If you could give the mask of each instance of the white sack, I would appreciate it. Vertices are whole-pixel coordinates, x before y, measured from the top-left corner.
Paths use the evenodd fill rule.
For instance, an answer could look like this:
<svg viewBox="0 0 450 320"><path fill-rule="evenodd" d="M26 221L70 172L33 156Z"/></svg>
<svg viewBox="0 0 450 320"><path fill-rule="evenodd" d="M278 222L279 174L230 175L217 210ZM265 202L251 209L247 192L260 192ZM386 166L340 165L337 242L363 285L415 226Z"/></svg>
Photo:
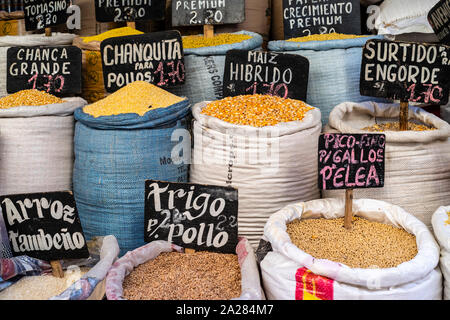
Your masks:
<svg viewBox="0 0 450 320"><path fill-rule="evenodd" d="M433 214L432 219L432 223L434 234L437 240L440 245L441 251L440 266L444 279L444 300L450 300L450 206L442 206Z"/></svg>

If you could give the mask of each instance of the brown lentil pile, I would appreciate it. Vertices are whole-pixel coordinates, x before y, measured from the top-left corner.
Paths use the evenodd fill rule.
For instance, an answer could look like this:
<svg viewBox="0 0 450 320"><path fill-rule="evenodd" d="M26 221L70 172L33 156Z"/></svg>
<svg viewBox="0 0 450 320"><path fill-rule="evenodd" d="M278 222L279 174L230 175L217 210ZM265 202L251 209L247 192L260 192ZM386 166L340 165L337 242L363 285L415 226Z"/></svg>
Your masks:
<svg viewBox="0 0 450 320"><path fill-rule="evenodd" d="M326 259L344 264L352 268L390 268L412 259L417 255L418 251L415 236L402 229L393 226L371 221L357 217L353 217L353 226L352 230L347 230L344 226L344 218L330 219L298 219L293 221L287 225L287 231L293 243L302 250L316 258L321 259Z"/></svg>
<svg viewBox="0 0 450 320"><path fill-rule="evenodd" d="M247 125L255 127L273 126L279 123L294 121L302 121L307 112L313 108L308 106L303 102L299 100L281 98L276 96L255 94L256 95L243 95L232 97L227 97L221 100L215 101L210 103L202 110L202 114L204 114L215 117L227 122L239 125Z"/></svg>
<svg viewBox="0 0 450 320"><path fill-rule="evenodd" d="M400 123L398 122L387 122L389 123L375 124L374 125L367 127L366 127L361 130L366 130L372 132L396 131L400 131ZM437 129L433 127L429 127L425 125L419 124L412 122L408 122L408 130L413 131L422 131L435 130Z"/></svg>
<svg viewBox="0 0 450 320"><path fill-rule="evenodd" d="M210 38L206 38L202 35L195 35L185 36L182 38L183 44L183 48L188 49L203 47L208 47L221 45L228 44L238 43L249 39L253 37L245 34L237 34L223 33L214 35L214 37Z"/></svg>
<svg viewBox="0 0 450 320"><path fill-rule="evenodd" d="M125 278L123 285L123 297L129 300L226 300L241 296L241 275L237 255L206 252L182 253L170 252L161 254L156 258L138 266Z"/></svg>
<svg viewBox="0 0 450 320"><path fill-rule="evenodd" d="M62 103L65 101L52 95L45 92L34 89L30 89L28 90L23 90L7 96L0 98L0 109L5 109L13 107L22 106L38 106L51 104Z"/></svg>

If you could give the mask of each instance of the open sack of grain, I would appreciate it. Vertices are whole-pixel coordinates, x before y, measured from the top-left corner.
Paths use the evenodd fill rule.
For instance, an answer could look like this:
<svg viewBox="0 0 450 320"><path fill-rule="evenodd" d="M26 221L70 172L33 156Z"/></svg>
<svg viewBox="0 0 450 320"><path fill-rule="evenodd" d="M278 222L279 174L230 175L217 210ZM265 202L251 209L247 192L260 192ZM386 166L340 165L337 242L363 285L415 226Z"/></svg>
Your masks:
<svg viewBox="0 0 450 320"><path fill-rule="evenodd" d="M102 300L105 294L105 280L107 272L117 258L119 251L118 243L114 236L110 236L96 238L88 242L88 246L90 257L86 259L70 260L62 260L62 266L65 270L63 278L58 278L51 275L51 267L47 262L35 259L25 256L21 256L14 258L0 260L2 265L0 278L8 282L8 279L14 279L14 283L9 283L8 287L2 289L2 282L0 282L0 300ZM22 276L18 281L17 276Z"/></svg>
<svg viewBox="0 0 450 320"><path fill-rule="evenodd" d="M387 299L392 300L415 300L442 299L442 276L438 266L439 260L439 247L432 234L424 224L400 207L379 200L359 199L353 201L353 228L350 232L342 226L345 209L344 199L320 199L311 201L291 204L271 216L264 229L264 236L273 249L263 256L260 264L264 289L268 299L281 300L367 300Z"/></svg>
<svg viewBox="0 0 450 320"><path fill-rule="evenodd" d="M441 249L440 266L444 279L444 296L443 294L445 300L450 300L450 206L443 206L439 207L433 215L431 220L435 237L439 244Z"/></svg>
<svg viewBox="0 0 450 320"><path fill-rule="evenodd" d="M215 34L214 38L206 39L201 35L184 36L183 41L184 57L186 77L185 84L167 90L179 96L186 96L194 104L202 101L222 99L223 79L226 53L230 50L236 49L245 50L253 50L261 47L262 43L262 37L258 34L252 32L243 31L232 33Z"/></svg>
<svg viewBox="0 0 450 320"><path fill-rule="evenodd" d="M166 181L187 182L188 162L173 158L172 151L180 143L177 134L186 132L190 110L189 100L172 94L147 82L136 81L120 89L102 100L75 111L76 126L74 143L75 155L74 171L73 175L74 185L73 189L82 226L87 239L95 236L112 234L117 238L121 249L121 255L144 244L144 191L146 179Z"/></svg>
<svg viewBox="0 0 450 320"><path fill-rule="evenodd" d="M312 36L279 41L270 41L268 47L270 51L281 52L292 54L297 54L306 57L309 61L309 74L306 103L307 103L320 109L322 114L322 122L324 126L328 121L329 114L335 105L347 101L352 101L356 102L365 101L383 101L383 100L365 96L361 96L359 91L362 53L363 46L370 39L382 38L382 36L362 36L356 37L351 35L333 34L325 34L321 35L312 35Z"/></svg>
<svg viewBox="0 0 450 320"><path fill-rule="evenodd" d="M184 249L165 241L155 241L128 253L114 263L106 278L106 295L109 300L227 300L260 300L265 298L261 287L259 274L253 250L245 238L240 238L236 250L236 254L226 254L206 252L183 253Z"/></svg>
<svg viewBox="0 0 450 320"><path fill-rule="evenodd" d="M72 184L74 120L73 114L74 110L85 105L86 101L80 97L59 98L38 90L23 90L0 99L0 195L40 192L49 192L57 190L72 190Z"/></svg>
<svg viewBox="0 0 450 320"><path fill-rule="evenodd" d="M192 163L190 169L190 183L230 186L238 189L239 194L238 213L238 231L240 236L245 236L255 249L263 232L264 225L269 216L291 202L315 199L319 197L319 191L317 187L317 155L310 150L317 150L319 137L321 130L320 111L300 101L264 95L247 95L210 102L202 102L195 105L192 110L194 119L193 128L193 138Z"/></svg>
<svg viewBox="0 0 450 320"><path fill-rule="evenodd" d="M398 120L400 109L398 104L386 104L371 102L360 103L346 102L335 107L330 114L329 123L323 130L328 133L367 133L375 131L382 132L386 135L385 176L384 188L360 189L353 190L356 198L371 198L385 201L400 206L415 216L429 227L431 226L431 216L438 207L447 204L450 194L450 125L440 118L417 107L409 106L409 113L410 131L395 131L395 122L398 128ZM337 197L344 197L344 190L324 190L322 194L324 198Z"/></svg>

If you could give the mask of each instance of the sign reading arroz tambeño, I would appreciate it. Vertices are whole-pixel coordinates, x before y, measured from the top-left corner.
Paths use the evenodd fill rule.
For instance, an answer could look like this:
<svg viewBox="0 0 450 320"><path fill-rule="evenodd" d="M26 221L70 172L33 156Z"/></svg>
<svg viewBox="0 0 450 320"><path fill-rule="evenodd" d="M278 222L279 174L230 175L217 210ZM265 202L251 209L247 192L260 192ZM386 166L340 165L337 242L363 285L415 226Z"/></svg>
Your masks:
<svg viewBox="0 0 450 320"><path fill-rule="evenodd" d="M185 83L185 74L184 57L181 36L178 31L164 31L139 35L127 36L110 38L101 42L101 50L103 73L105 88L107 92L114 92L130 83L137 81L145 81L156 85L160 87L169 87Z"/></svg>
<svg viewBox="0 0 450 320"><path fill-rule="evenodd" d="M283 0L283 15L284 39L308 36L314 34L325 34L334 32L348 34L361 34L360 0L328 0L324 1L310 0Z"/></svg>
<svg viewBox="0 0 450 320"><path fill-rule="evenodd" d="M245 0L172 0L172 26L210 25L231 24L242 23L245 19Z"/></svg>
<svg viewBox="0 0 450 320"><path fill-rule="evenodd" d="M435 33L440 41L449 45L450 41L450 0L441 0L430 10L427 16L429 22Z"/></svg>
<svg viewBox="0 0 450 320"><path fill-rule="evenodd" d="M235 253L238 237L238 190L231 187L227 187L186 183L181 183L147 180L145 184L145 232L144 241L149 242L159 240L165 240L180 246L201 251L211 251L225 253Z"/></svg>
<svg viewBox="0 0 450 320"><path fill-rule="evenodd" d="M82 68L82 53L80 48L73 46L62 46L58 47L12 47L7 49L7 93L14 93L26 89L35 89L49 93L58 96L66 96L81 93L81 84L82 78L81 74Z"/></svg>
<svg viewBox="0 0 450 320"><path fill-rule="evenodd" d="M360 95L389 98L396 100L430 104L447 104L449 95L450 75L450 47L444 45L406 42L372 39L367 41L363 49L360 82Z"/></svg>
<svg viewBox="0 0 450 320"><path fill-rule="evenodd" d="M128 22L144 20L154 20L158 21L164 19L166 2L165 0L95 0L95 10L96 20L99 22L122 22L126 21Z"/></svg>
<svg viewBox="0 0 450 320"><path fill-rule="evenodd" d="M284 98L290 98L305 101L307 93L309 66L308 58L298 55L260 51L231 50L226 53L223 92L224 97L251 94L265 94L278 96Z"/></svg>
<svg viewBox="0 0 450 320"><path fill-rule="evenodd" d="M14 256L27 255L39 259L47 261L52 261L62 259L76 259L89 257L89 253L78 214L72 191L62 191L60 192L53 192L26 194L21 194L0 196L0 203L6 228L10 242L10 246Z"/></svg>
<svg viewBox="0 0 450 320"><path fill-rule="evenodd" d="M385 157L385 145L386 139L384 134L329 134L323 134L319 136L318 159L318 183L319 189L324 190L366 188L384 187Z"/></svg>
<svg viewBox="0 0 450 320"><path fill-rule="evenodd" d="M61 24L65 24L69 15L67 11L70 5L70 0L23 0L24 7L24 11L25 25L26 31L40 30L43 29Z"/></svg>

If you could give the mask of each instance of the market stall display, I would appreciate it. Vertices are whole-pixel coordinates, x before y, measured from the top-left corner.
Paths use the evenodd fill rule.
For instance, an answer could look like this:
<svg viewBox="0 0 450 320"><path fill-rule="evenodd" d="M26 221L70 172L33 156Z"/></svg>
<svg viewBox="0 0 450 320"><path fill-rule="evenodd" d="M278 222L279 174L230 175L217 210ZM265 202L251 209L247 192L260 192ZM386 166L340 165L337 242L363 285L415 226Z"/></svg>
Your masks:
<svg viewBox="0 0 450 320"><path fill-rule="evenodd" d="M436 239L441 247L440 266L444 279L444 292L443 296L444 300L450 300L450 206L440 206L435 212L432 217L431 222L433 227L433 231Z"/></svg>

